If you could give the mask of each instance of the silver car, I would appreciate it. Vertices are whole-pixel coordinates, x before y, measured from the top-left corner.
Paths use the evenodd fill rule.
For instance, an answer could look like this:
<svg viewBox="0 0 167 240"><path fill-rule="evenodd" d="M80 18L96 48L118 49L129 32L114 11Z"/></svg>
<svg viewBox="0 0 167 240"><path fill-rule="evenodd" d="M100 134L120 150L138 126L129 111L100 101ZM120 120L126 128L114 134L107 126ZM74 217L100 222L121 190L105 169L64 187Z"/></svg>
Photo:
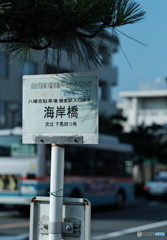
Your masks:
<svg viewBox="0 0 167 240"><path fill-rule="evenodd" d="M148 200L152 200L156 198L160 198L166 200L167 200L167 172L160 172L160 173L156 175L152 181L146 182L146 183L143 188L144 191Z"/></svg>

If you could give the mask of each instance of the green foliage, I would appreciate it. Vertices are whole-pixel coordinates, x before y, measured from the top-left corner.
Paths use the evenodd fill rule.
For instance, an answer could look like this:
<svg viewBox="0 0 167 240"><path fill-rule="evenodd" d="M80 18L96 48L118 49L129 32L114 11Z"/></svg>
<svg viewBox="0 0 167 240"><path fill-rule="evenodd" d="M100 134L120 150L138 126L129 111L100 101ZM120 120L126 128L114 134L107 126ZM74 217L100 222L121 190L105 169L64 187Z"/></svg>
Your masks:
<svg viewBox="0 0 167 240"><path fill-rule="evenodd" d="M129 132L124 132L123 129L123 123L127 119L118 114L112 116L108 117L104 115L100 115L99 120L99 132L102 133L117 136L120 140L122 142L126 142L132 144L134 148L134 153L136 162L134 163L141 163L145 161L147 159L157 159L161 163L167 164L167 131L162 125L154 124L150 125L152 126L147 126L141 125L136 127Z"/></svg>
<svg viewBox="0 0 167 240"><path fill-rule="evenodd" d="M110 116L100 115L99 120L99 132L104 134L113 135L119 137L120 137L123 132L123 128L122 124L125 120L126 122L126 118L125 118L118 114Z"/></svg>
<svg viewBox="0 0 167 240"><path fill-rule="evenodd" d="M4 14L6 10L11 8L11 2L8 1L7 4L5 0L4 4L2 0L0 3L0 13Z"/></svg>
<svg viewBox="0 0 167 240"><path fill-rule="evenodd" d="M121 140L125 142L127 142L133 145L136 157L136 163L138 162L142 162L147 159L158 159L159 162L162 162L167 164L166 160L167 154L167 142L165 130L161 125L154 124L150 126L145 126L141 125L133 129L131 132L127 133L123 133L121 136Z"/></svg>
<svg viewBox="0 0 167 240"><path fill-rule="evenodd" d="M95 66L99 64L98 48L101 42L106 29L110 29L115 32L118 26L135 23L143 19L145 12L141 9L140 5L133 0L53 0L18 0L4 1L0 0L0 43L2 43L2 49L9 54L12 58L18 57L24 61L30 54L31 50L41 50L51 48L57 48L59 53L64 48L68 54L69 59L72 61L74 52L76 53L80 61L84 63L89 67L89 61L85 62L85 53L88 52L94 62Z"/></svg>

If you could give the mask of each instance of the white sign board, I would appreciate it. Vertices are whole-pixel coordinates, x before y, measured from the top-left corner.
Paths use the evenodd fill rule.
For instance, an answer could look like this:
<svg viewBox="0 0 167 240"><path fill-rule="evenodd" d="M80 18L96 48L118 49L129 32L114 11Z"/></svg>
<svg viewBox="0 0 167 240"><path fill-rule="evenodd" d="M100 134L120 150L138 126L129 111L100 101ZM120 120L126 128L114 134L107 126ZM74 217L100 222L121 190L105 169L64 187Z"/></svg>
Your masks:
<svg viewBox="0 0 167 240"><path fill-rule="evenodd" d="M67 74L61 74L29 75L23 76L23 143L38 143L37 139L44 139L43 143L48 143L53 142L54 136L61 140L61 137L83 137L83 143L89 143L91 144L98 143L98 77L96 73L69 73Z"/></svg>

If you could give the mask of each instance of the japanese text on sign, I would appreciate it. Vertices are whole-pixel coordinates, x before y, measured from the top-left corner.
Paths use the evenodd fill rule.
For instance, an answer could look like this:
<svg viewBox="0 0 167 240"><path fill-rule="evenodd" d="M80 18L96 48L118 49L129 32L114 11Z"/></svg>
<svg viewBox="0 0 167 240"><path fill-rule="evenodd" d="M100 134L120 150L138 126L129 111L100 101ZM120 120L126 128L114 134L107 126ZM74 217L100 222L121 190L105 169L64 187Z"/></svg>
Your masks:
<svg viewBox="0 0 167 240"><path fill-rule="evenodd" d="M80 74L68 74L46 75L32 75L23 77L23 127L24 136L23 141L25 143L33 143L34 136L38 136L39 134L43 134L47 136L53 136L54 133L57 136L72 136L76 135L85 136L85 143L88 142L93 143L97 142L97 129L98 109L97 104L98 98L97 94L98 90L98 78L96 74L92 73ZM91 141L90 139L96 139Z"/></svg>
<svg viewBox="0 0 167 240"><path fill-rule="evenodd" d="M67 82L61 81L63 82L44 82L32 83L31 85L31 89L48 89L61 88L65 88L74 89L80 87L80 88L84 88L88 87L88 88L92 86L92 81L82 81L76 82L78 81L72 82Z"/></svg>
<svg viewBox="0 0 167 240"><path fill-rule="evenodd" d="M45 112L44 118L55 118L53 117L57 118L59 117L63 118L62 117L67 115L69 119L70 118L78 118L78 107L76 106L69 106L66 110L65 106L61 107L63 106L58 107L58 105L56 110L55 112L54 107L53 107L47 106L49 107L45 107L44 113Z"/></svg>

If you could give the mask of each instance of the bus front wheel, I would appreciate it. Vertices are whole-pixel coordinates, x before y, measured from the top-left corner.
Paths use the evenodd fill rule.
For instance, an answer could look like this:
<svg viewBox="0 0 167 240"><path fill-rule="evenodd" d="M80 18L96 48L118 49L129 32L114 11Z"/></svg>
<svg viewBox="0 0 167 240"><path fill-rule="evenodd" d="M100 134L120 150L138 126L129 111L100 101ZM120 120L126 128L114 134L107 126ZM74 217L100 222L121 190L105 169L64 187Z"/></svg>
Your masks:
<svg viewBox="0 0 167 240"><path fill-rule="evenodd" d="M116 208L118 209L122 209L124 207L125 203L125 195L123 191L119 191L116 196Z"/></svg>
<svg viewBox="0 0 167 240"><path fill-rule="evenodd" d="M81 198L82 196L79 190L78 189L74 189L71 194L70 197L73 198Z"/></svg>

